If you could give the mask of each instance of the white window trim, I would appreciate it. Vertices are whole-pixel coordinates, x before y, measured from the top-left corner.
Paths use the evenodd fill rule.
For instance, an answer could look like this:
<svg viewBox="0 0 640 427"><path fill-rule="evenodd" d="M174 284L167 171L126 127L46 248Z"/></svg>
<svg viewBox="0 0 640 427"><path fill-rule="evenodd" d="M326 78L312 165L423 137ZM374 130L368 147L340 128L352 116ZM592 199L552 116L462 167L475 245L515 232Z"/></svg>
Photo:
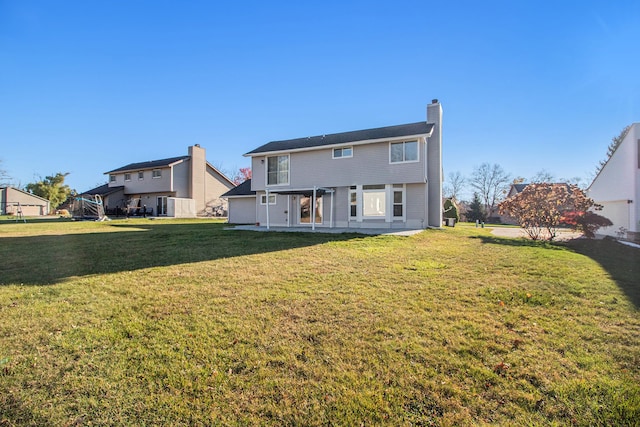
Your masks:
<svg viewBox="0 0 640 427"><path fill-rule="evenodd" d="M361 196L360 200L361 204L360 205L361 217L366 220L379 220L383 219L388 222L389 214L389 194L388 185L384 185L384 188L378 189L365 189L362 187L360 187ZM364 197L365 193L384 193L385 200L384 201L384 208L385 210L384 215L365 215L364 210Z"/></svg>
<svg viewBox="0 0 640 427"><path fill-rule="evenodd" d="M349 221L362 222L361 211L362 211L361 206L361 190L362 186L357 185L355 189L353 189L349 186L347 194L348 217ZM354 216L351 215L351 194L356 194L356 215Z"/></svg>
<svg viewBox="0 0 640 427"><path fill-rule="evenodd" d="M117 179L115 174L110 174L109 177L109 182L116 182L116 178Z"/></svg>
<svg viewBox="0 0 640 427"><path fill-rule="evenodd" d="M285 186L289 185L290 181L291 171L291 159L289 154L276 154L278 155L265 156L265 182L267 187L272 187ZM285 155L288 159L287 183L269 184L268 167L269 158L274 157L284 157Z"/></svg>
<svg viewBox="0 0 640 427"><path fill-rule="evenodd" d="M346 146L344 147L337 147L332 149L332 159L337 159L352 158L353 156L353 147L351 146ZM345 149L349 149L351 150L351 154L347 156L343 155L339 156L340 157L335 156L335 154L336 150L340 150L341 153L343 153Z"/></svg>
<svg viewBox="0 0 640 427"><path fill-rule="evenodd" d="M402 188L396 188L391 184L391 192L390 190L391 195L390 199L391 203L391 219L395 221L399 221L406 222L406 204L407 200L406 195L406 184L402 184ZM402 192L402 216L395 216L393 210L396 203L394 203L394 193L397 191Z"/></svg>
<svg viewBox="0 0 640 427"><path fill-rule="evenodd" d="M277 203L277 195L273 193L270 193L269 196L270 202L269 200L269 205L276 205ZM260 199L260 204L262 205L266 205L266 194L261 194ZM271 198L273 197L273 202L271 202Z"/></svg>
<svg viewBox="0 0 640 427"><path fill-rule="evenodd" d="M139 181L144 180L144 172L142 171L138 171L138 179ZM141 173L142 175L142 176L140 175Z"/></svg>
<svg viewBox="0 0 640 427"><path fill-rule="evenodd" d="M162 170L160 169L153 169L152 172L152 179L158 179L162 178ZM158 176L156 176L156 172L158 172Z"/></svg>
<svg viewBox="0 0 640 427"><path fill-rule="evenodd" d="M389 141L389 164L399 164L416 163L420 161L420 145L419 140L410 139L412 140L400 141ZM403 159L405 156L405 149L404 144L409 142L415 142L417 149L417 160L406 160L393 162L391 155L391 148L393 144L403 144Z"/></svg>
<svg viewBox="0 0 640 427"><path fill-rule="evenodd" d="M131 181L131 175L130 173L126 173L125 172L124 177L125 182L127 182Z"/></svg>
<svg viewBox="0 0 640 427"><path fill-rule="evenodd" d="M399 187L395 188L393 184L386 184L383 189L369 190L365 190L362 185L356 185L354 189L348 188L347 195L348 217L348 221L362 222L368 220L383 220L386 222L406 222L407 208L407 197L406 184L402 184L402 188ZM364 210L363 206L364 200L364 193L375 191L379 192L384 191L385 195L385 216L368 216L364 215ZM395 191L402 191L402 216L394 216L393 209L395 204L393 198ZM356 196L356 216L351 216L350 207L351 209L351 194L355 192Z"/></svg>

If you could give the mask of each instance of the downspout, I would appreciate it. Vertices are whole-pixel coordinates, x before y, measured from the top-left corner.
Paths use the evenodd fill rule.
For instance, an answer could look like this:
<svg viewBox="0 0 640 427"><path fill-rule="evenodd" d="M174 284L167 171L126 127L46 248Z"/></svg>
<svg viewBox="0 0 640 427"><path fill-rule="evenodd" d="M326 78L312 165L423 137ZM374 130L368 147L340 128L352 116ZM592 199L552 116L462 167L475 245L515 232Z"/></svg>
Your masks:
<svg viewBox="0 0 640 427"><path fill-rule="evenodd" d="M287 227L290 227L291 225L291 220L290 222L291 216L290 212L291 210L291 195L287 195Z"/></svg>

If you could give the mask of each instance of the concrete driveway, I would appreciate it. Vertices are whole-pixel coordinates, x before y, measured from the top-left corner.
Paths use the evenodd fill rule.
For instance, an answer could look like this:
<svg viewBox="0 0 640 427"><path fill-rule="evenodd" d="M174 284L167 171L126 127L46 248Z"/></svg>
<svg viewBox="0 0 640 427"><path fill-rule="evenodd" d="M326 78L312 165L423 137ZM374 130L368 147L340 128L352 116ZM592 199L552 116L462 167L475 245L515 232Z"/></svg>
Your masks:
<svg viewBox="0 0 640 427"><path fill-rule="evenodd" d="M491 232L492 234L500 237L519 238L529 238L525 231L521 228L509 227L494 227ZM582 233L576 232L570 230L560 229L558 231L554 241L565 241L574 239L582 237L584 235Z"/></svg>

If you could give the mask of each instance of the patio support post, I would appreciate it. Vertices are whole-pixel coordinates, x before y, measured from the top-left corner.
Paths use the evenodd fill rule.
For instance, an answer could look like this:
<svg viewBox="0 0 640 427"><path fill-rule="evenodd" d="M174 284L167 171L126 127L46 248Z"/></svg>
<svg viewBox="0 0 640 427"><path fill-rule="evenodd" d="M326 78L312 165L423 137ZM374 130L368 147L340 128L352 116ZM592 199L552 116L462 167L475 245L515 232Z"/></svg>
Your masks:
<svg viewBox="0 0 640 427"><path fill-rule="evenodd" d="M312 210L312 230L315 231L316 208L316 186L314 186L313 189L313 195L312 202L310 203Z"/></svg>
<svg viewBox="0 0 640 427"><path fill-rule="evenodd" d="M330 228L333 228L333 214L334 196L334 191L331 192L330 205Z"/></svg>
<svg viewBox="0 0 640 427"><path fill-rule="evenodd" d="M270 228L269 211L269 191L270 190L266 189L266 212L267 230L271 229Z"/></svg>

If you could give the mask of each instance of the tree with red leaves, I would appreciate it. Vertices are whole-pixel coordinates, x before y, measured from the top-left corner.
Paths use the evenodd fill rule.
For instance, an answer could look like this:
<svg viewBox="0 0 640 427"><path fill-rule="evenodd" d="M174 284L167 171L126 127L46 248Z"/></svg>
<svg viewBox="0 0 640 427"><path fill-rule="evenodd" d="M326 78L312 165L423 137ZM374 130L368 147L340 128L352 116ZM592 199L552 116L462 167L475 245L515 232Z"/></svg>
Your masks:
<svg viewBox="0 0 640 427"><path fill-rule="evenodd" d="M589 211L589 209L598 207L578 186L571 184L536 183L527 185L523 191L499 204L500 213L509 215L516 219L531 239L536 240L545 239L552 241L557 235L558 228L562 225L567 225L572 228L584 232L586 237L592 237L598 228L607 224L608 219Z"/></svg>
<svg viewBox="0 0 640 427"><path fill-rule="evenodd" d="M232 180L235 185L238 185L242 183L247 180L252 178L252 171L250 167L245 167L243 168L239 168L239 170L238 171L234 173Z"/></svg>

